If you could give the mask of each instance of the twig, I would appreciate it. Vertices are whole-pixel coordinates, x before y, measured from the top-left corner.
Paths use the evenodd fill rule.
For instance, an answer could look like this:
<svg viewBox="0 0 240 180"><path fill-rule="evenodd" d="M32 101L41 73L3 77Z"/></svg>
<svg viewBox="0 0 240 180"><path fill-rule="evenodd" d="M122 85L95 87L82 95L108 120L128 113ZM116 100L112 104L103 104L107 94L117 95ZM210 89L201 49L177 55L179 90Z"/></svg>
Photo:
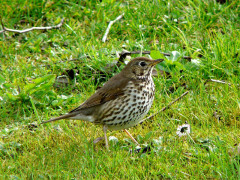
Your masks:
<svg viewBox="0 0 240 180"><path fill-rule="evenodd" d="M112 25L113 24L118 20L120 20L124 15L124 13L119 16L114 20L109 22L108 26L104 35L102 39L102 42L105 42L107 38L107 36Z"/></svg>
<svg viewBox="0 0 240 180"><path fill-rule="evenodd" d="M204 85L205 85L209 82L213 82L223 84L227 84L228 86L232 86L233 84L225 82L226 81L212 79L209 79L205 81ZM235 86L240 87L240 84L235 84Z"/></svg>
<svg viewBox="0 0 240 180"><path fill-rule="evenodd" d="M63 18L60 23L55 26L41 27L34 27L23 30L18 30L7 28L5 27L1 19L1 22L3 30L0 31L0 33L4 33L6 31L18 33L24 33L34 30L45 30L56 29L60 28L63 24L64 20L64 18Z"/></svg>
<svg viewBox="0 0 240 180"><path fill-rule="evenodd" d="M176 102L182 98L190 92L188 91L184 93L179 97L173 101L171 102L166 106L156 113L155 113L152 115L146 118L141 121L142 122L148 119L150 119L155 116L161 112L165 111L167 109Z"/></svg>
<svg viewBox="0 0 240 180"><path fill-rule="evenodd" d="M224 81L212 79L210 79L206 81L205 84L208 82L214 82L224 84L229 84L227 85L231 86L231 83L227 83Z"/></svg>

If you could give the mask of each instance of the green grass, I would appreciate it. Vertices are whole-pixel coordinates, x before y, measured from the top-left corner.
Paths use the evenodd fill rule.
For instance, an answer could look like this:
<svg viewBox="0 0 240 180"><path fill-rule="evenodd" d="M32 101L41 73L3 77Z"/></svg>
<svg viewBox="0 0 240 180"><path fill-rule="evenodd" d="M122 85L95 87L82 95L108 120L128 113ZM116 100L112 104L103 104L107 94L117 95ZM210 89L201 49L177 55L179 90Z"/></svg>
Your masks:
<svg viewBox="0 0 240 180"><path fill-rule="evenodd" d="M237 147L240 142L240 65L239 61L240 53L240 10L239 2L235 0L222 4L212 1L203 0L169 1L71 1L48 1L30 0L10 1L2 0L1 5L1 18L6 27L16 29L25 29L34 26L51 26L59 23L62 17L66 18L64 24L61 28L47 31L33 31L22 34L7 32L0 34L0 163L0 179L134 179L240 179L240 156L237 152ZM130 149L134 150L135 145L126 140L126 135L120 131L109 131L107 136L114 136L118 138L118 144L110 143L110 153L105 148L103 142L93 145L93 140L103 135L102 128L87 122L79 121L60 121L35 127L28 124L34 122L40 122L67 112L78 106L109 78L115 74L108 66L118 60L118 56L112 54L123 51L123 45L126 50L157 51L171 53L175 50L180 57L173 61L173 56L157 69L163 69L171 73L171 77L158 76L154 78L156 89L155 101L148 115L152 115L189 89L189 94L170 108L152 119L129 130L142 143L151 146L151 151L147 153L130 153ZM69 81L68 86L58 88L53 85L56 77L71 69L79 74ZM177 127L187 121L191 126L191 133L187 136L180 137L176 136ZM113 20L123 12L125 16L111 27L107 42L101 42L109 21ZM190 56L198 60L201 64L195 64L181 58L181 56ZM232 85L211 82L205 82L209 79L224 80ZM85 55L89 55L91 59L79 58ZM178 87L175 91L171 92L169 87ZM99 71L106 72L105 76L100 75ZM74 58L80 59L75 61L67 61ZM155 141L160 138L159 144Z"/></svg>

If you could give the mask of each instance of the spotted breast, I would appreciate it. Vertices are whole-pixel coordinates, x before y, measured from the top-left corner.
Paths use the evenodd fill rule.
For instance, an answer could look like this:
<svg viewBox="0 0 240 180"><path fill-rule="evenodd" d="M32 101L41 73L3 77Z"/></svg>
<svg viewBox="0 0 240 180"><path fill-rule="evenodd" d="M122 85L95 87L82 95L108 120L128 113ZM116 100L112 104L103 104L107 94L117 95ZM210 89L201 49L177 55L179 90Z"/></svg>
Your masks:
<svg viewBox="0 0 240 180"><path fill-rule="evenodd" d="M106 102L105 107L100 109L95 122L97 124L107 125L108 129L113 130L127 129L139 123L142 119L148 112L152 104L154 99L155 87L151 76L147 76L144 78L140 78L136 81L130 81L124 89L124 95L118 98L111 102Z"/></svg>

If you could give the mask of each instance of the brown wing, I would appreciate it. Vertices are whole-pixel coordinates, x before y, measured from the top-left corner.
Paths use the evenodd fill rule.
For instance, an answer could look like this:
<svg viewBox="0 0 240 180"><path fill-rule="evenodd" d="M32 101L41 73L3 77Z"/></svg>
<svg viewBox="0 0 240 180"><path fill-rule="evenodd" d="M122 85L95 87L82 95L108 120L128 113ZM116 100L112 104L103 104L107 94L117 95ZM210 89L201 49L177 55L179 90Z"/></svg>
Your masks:
<svg viewBox="0 0 240 180"><path fill-rule="evenodd" d="M101 88L87 100L82 104L78 107L70 112L69 113L75 112L83 109L88 108L102 104L103 104L111 100L113 100L120 96L121 96L124 94L123 90L129 81L129 79L118 74L113 77L107 82L106 82L102 88Z"/></svg>

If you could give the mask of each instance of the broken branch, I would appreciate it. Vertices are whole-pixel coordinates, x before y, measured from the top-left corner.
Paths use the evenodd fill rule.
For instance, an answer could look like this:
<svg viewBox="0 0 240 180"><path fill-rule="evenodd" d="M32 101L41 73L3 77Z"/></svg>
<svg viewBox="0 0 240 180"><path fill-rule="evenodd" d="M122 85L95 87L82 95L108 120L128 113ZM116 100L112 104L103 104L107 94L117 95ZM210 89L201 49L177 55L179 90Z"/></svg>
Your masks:
<svg viewBox="0 0 240 180"><path fill-rule="evenodd" d="M206 81L205 84L208 82L214 82L224 84L229 84L227 85L231 86L231 83L227 83L224 81L212 79L210 79Z"/></svg>
<svg viewBox="0 0 240 180"><path fill-rule="evenodd" d="M108 26L104 35L102 39L102 42L105 42L107 40L107 36L111 27L116 21L121 19L124 15L124 13L119 16L114 20L109 22Z"/></svg>
<svg viewBox="0 0 240 180"><path fill-rule="evenodd" d="M3 30L0 31L0 33L4 33L6 31L18 33L24 33L34 30L45 30L56 29L60 28L63 24L64 20L64 18L63 18L60 23L55 26L41 27L33 27L23 30L18 30L7 28L5 27L2 21L1 22Z"/></svg>

